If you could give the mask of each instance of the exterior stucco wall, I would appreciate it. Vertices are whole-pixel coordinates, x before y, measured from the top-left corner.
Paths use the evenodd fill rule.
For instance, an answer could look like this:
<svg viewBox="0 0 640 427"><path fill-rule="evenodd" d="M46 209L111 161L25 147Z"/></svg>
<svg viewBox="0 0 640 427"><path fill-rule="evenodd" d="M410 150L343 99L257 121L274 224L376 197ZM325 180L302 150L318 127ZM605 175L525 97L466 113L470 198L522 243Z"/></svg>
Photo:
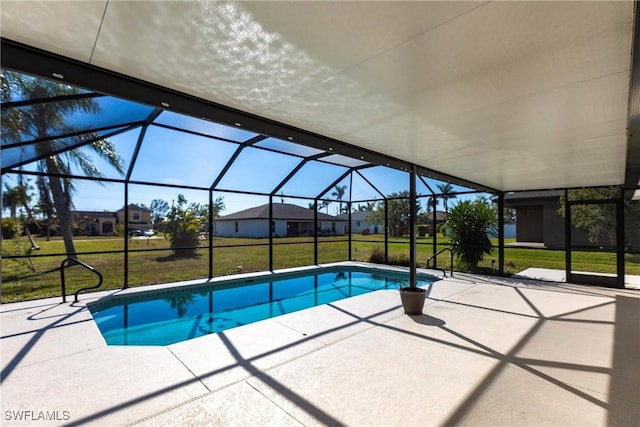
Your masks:
<svg viewBox="0 0 640 427"><path fill-rule="evenodd" d="M544 242L543 211L543 206L522 206L522 207L517 208L516 241L521 242Z"/></svg>
<svg viewBox="0 0 640 427"><path fill-rule="evenodd" d="M369 224L365 221L361 220L352 220L351 233L354 234L361 234L365 229L370 234L374 234L379 233L383 231L383 227L379 225L375 224L376 225Z"/></svg>
<svg viewBox="0 0 640 427"><path fill-rule="evenodd" d="M544 230L544 242L546 247L551 248L565 248L564 223L564 218L558 214L559 202L556 198L553 200L545 200L543 204L543 210L544 222L543 226Z"/></svg>
<svg viewBox="0 0 640 427"><path fill-rule="evenodd" d="M267 238L269 235L268 220L264 219L246 219L244 220L217 220L215 226L215 235L223 237ZM313 234L313 223L308 221L298 221L274 220L275 224L274 237L285 237L291 234ZM319 221L319 230L331 232L332 223L335 224L335 235L345 235L346 221ZM236 222L238 223L238 232L235 226Z"/></svg>
<svg viewBox="0 0 640 427"><path fill-rule="evenodd" d="M251 219L249 220L240 220L236 221L232 220L226 221L216 221L215 229L216 231L216 235L222 237L236 237L259 238L268 237L269 233L268 224L268 220L260 219ZM236 232L236 222L238 224L238 228Z"/></svg>

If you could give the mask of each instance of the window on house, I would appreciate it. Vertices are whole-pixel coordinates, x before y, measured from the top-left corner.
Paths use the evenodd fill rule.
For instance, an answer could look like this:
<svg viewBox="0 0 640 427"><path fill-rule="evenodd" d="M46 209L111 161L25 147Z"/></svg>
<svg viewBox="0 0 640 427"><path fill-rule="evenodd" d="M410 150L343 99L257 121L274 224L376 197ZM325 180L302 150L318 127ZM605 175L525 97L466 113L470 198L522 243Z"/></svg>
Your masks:
<svg viewBox="0 0 640 427"><path fill-rule="evenodd" d="M132 215L133 220L135 221L139 221L140 219L140 213L138 212L133 212Z"/></svg>
<svg viewBox="0 0 640 427"><path fill-rule="evenodd" d="M86 223L85 224L85 231L86 235L93 235L97 234L97 228L95 223L93 222L88 222Z"/></svg>
<svg viewBox="0 0 640 427"><path fill-rule="evenodd" d="M271 224L271 231L274 235L276 230L276 225L275 221L272 221Z"/></svg>
<svg viewBox="0 0 640 427"><path fill-rule="evenodd" d="M356 227L360 227L360 221L356 221Z"/></svg>
<svg viewBox="0 0 640 427"><path fill-rule="evenodd" d="M237 233L239 230L239 224L237 220L235 223L235 232Z"/></svg>

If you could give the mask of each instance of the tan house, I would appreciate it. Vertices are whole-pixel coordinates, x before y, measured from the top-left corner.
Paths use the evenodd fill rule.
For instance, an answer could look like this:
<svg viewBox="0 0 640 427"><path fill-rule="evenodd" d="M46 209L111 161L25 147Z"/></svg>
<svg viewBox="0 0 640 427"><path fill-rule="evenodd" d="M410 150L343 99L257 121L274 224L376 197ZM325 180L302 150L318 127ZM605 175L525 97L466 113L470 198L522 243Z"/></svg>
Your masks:
<svg viewBox="0 0 640 427"><path fill-rule="evenodd" d="M113 212L103 211L73 211L72 216L74 225L79 228L82 235L93 236L110 236L114 234L116 222L116 217Z"/></svg>
<svg viewBox="0 0 640 427"><path fill-rule="evenodd" d="M129 230L136 229L143 231L152 229L151 212L146 209L133 204L128 204L128 226ZM124 207L115 212L119 224L125 224L125 209Z"/></svg>
<svg viewBox="0 0 640 427"><path fill-rule="evenodd" d="M124 218L125 211L124 207L116 212L102 211L72 211L73 224L80 230L80 234L90 236L113 236L117 224L124 224ZM152 229L151 216L151 212L134 204L128 205L128 213L129 217L128 226L129 230L138 230L143 231Z"/></svg>

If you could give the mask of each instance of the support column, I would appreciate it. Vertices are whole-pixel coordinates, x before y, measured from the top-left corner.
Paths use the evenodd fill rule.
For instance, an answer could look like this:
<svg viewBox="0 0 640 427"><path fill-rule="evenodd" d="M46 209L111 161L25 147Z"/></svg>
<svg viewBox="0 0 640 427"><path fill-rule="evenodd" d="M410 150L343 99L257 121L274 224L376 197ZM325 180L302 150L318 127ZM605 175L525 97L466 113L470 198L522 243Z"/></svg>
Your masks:
<svg viewBox="0 0 640 427"><path fill-rule="evenodd" d="M414 164L411 169L410 180L410 220L409 224L410 230L410 285L413 287L417 286L416 262L417 260L417 240L416 235L417 215L416 202L417 204L416 189L416 165Z"/></svg>
<svg viewBox="0 0 640 427"><path fill-rule="evenodd" d="M432 222L432 253L434 256L433 262L434 268L437 266L437 257L434 255L438 252L437 247L437 214L436 209L437 211L437 205L438 201L436 196L432 196L432 209L433 213Z"/></svg>
<svg viewBox="0 0 640 427"><path fill-rule="evenodd" d="M128 260L129 248L129 241L128 220L128 216L129 212L128 208L129 200L128 194L129 186L128 182L126 182L124 192L124 205L123 232L125 240L124 243L124 268L123 287L124 289L128 288L128 274L129 264Z"/></svg>
<svg viewBox="0 0 640 427"><path fill-rule="evenodd" d="M352 215L351 202L347 202L348 210L348 222L347 226L348 240L348 260L352 262Z"/></svg>
<svg viewBox="0 0 640 427"><path fill-rule="evenodd" d="M316 198L314 201L314 257L314 265L318 265L318 201Z"/></svg>
<svg viewBox="0 0 640 427"><path fill-rule="evenodd" d="M269 229L269 271L273 271L273 234L272 230L273 216L273 197L271 194L269 197L269 221L268 225Z"/></svg>
<svg viewBox="0 0 640 427"><path fill-rule="evenodd" d="M504 277L504 267L505 263L504 250L504 224L504 193L500 193L498 196L498 249L499 275Z"/></svg>
<svg viewBox="0 0 640 427"><path fill-rule="evenodd" d="M388 255L388 237L389 233L388 214L388 201L386 198L384 201L384 234L385 232L384 243L385 263L388 263L389 256Z"/></svg>
<svg viewBox="0 0 640 427"><path fill-rule="evenodd" d="M211 189L209 192L209 209L208 228L209 234L208 232L209 242L209 274L208 276L210 279L213 278L214 273L213 268L213 237L214 233L213 226L213 192Z"/></svg>
<svg viewBox="0 0 640 427"><path fill-rule="evenodd" d="M565 216L565 220L564 224L565 228L565 277L566 282L571 282L571 261L572 263L571 254L572 247L571 236L571 204L569 200L569 192L566 188L564 192Z"/></svg>
<svg viewBox="0 0 640 427"><path fill-rule="evenodd" d="M621 187L619 198L616 202L616 220L617 224L616 235L617 265L617 281L616 286L621 289L625 289L624 279L625 281L625 223L624 200L624 192Z"/></svg>

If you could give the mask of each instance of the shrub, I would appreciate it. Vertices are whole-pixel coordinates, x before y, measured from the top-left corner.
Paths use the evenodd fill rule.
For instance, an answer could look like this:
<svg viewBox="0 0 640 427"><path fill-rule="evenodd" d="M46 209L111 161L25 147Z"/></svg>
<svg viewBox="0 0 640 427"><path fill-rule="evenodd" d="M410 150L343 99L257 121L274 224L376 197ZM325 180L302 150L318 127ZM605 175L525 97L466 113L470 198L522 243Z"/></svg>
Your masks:
<svg viewBox="0 0 640 427"><path fill-rule="evenodd" d="M189 204L183 195L179 193L177 203L172 207L167 215L166 234L169 235L171 249L173 249L175 255L181 257L190 257L195 256L197 246L199 245L199 240L200 230L204 222L204 217L205 213L201 205L194 203Z"/></svg>
<svg viewBox="0 0 640 427"><path fill-rule="evenodd" d="M388 264L392 265L403 266L410 266L410 259L408 255L402 254L395 254L397 255L392 255L389 257Z"/></svg>
<svg viewBox="0 0 640 427"><path fill-rule="evenodd" d="M123 236L124 231L124 227L122 224L118 223L116 223L115 227L114 225L113 235L118 237Z"/></svg>
<svg viewBox="0 0 640 427"><path fill-rule="evenodd" d="M22 231L19 222L14 218L2 218L2 235L3 239L12 239L18 235Z"/></svg>
<svg viewBox="0 0 640 427"><path fill-rule="evenodd" d="M386 263L386 259L384 249L379 246L374 246L371 251L371 254L369 258L369 262L373 263L384 264Z"/></svg>
<svg viewBox="0 0 640 427"><path fill-rule="evenodd" d="M491 254L492 246L488 234L494 229L497 216L495 207L481 201L471 201L467 200L459 203L452 208L449 213L445 224L445 228L451 241L454 245L453 250L462 266L470 270L475 270L479 262L483 260L485 255Z"/></svg>

